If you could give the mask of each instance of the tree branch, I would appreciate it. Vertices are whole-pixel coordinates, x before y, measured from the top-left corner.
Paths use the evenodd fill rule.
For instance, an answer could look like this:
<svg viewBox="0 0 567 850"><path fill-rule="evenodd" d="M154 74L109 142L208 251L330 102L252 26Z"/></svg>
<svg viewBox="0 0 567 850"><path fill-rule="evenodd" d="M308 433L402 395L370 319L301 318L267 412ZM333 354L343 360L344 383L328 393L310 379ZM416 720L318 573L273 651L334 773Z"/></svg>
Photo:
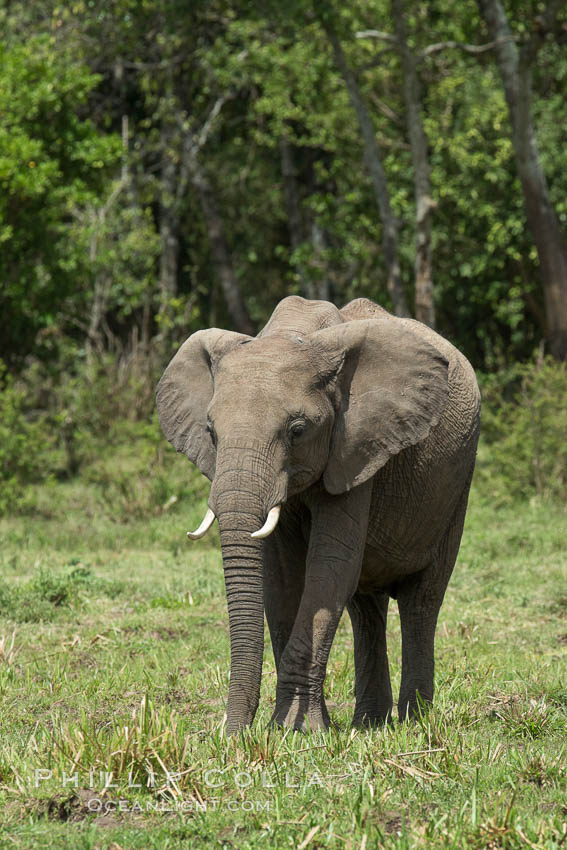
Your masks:
<svg viewBox="0 0 567 850"><path fill-rule="evenodd" d="M494 48L504 41L515 40L513 36L494 40L485 44L477 45L473 45L450 40L432 44L416 54L418 59L421 60L446 49L459 49L471 54L476 55L486 52ZM393 45L397 44L396 38L389 33L377 30L356 31L356 38L360 39L365 38L372 38L388 42ZM564 0L551 0L550 6L559 7L566 1ZM374 65L369 63L368 68ZM555 14L557 14L558 9L555 9Z"/></svg>
<svg viewBox="0 0 567 850"><path fill-rule="evenodd" d="M493 49L505 41L515 40L513 36L510 36L492 41L481 45L472 45L454 41L447 41L432 44L422 50L418 55L419 59L421 60L442 51L446 49L459 49L470 54L477 55Z"/></svg>
<svg viewBox="0 0 567 850"><path fill-rule="evenodd" d="M370 99L382 114L398 127L404 127L405 125L403 120L396 112L377 96L375 92L372 90L369 94Z"/></svg>
<svg viewBox="0 0 567 850"><path fill-rule="evenodd" d="M190 177L191 165L195 160L201 150L205 145L213 129L216 120L226 102L235 96L233 92L228 92L218 97L212 107L199 132L195 134L189 126L184 126L184 121L178 120L183 138L181 162L175 198L179 201L185 194Z"/></svg>
<svg viewBox="0 0 567 850"><path fill-rule="evenodd" d="M547 323L547 335L551 351L558 359L567 360L567 244L555 209L550 197L537 143L531 103L532 90L531 55L526 46L520 48L508 38L508 44L500 43L495 52L510 116L511 134L518 174L522 187L526 217L538 254L542 282ZM500 39L511 35L511 29L502 0L476 0L490 36ZM558 3L552 0L548 8L548 20L551 24Z"/></svg>
<svg viewBox="0 0 567 850"><path fill-rule="evenodd" d="M227 101L231 99L235 96L233 92L228 92L218 97L211 109L199 133L194 138L194 155L196 155L206 143L211 132L215 121L221 110Z"/></svg>
<svg viewBox="0 0 567 850"><path fill-rule="evenodd" d="M373 38L381 40L390 42L396 45L396 38L392 34L374 29L358 31L355 34L357 39L369 38Z"/></svg>

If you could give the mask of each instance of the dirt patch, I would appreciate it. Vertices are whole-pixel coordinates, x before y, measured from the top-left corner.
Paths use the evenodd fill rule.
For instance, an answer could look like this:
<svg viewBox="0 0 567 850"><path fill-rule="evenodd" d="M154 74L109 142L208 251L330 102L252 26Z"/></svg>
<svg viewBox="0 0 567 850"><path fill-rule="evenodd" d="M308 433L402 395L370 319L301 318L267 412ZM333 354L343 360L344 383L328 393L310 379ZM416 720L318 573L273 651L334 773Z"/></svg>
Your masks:
<svg viewBox="0 0 567 850"><path fill-rule="evenodd" d="M121 627L120 631L125 638L132 636L139 639L164 640L173 640L184 639L189 636L189 630L184 628L175 628L164 626L158 626L150 631L144 629L142 625L138 625L130 626L129 625Z"/></svg>
<svg viewBox="0 0 567 850"><path fill-rule="evenodd" d="M224 698L218 697L213 698L199 698L199 706L207 705L205 706L219 706L224 703ZM191 713L190 712L189 706L187 712L187 713Z"/></svg>
<svg viewBox="0 0 567 850"><path fill-rule="evenodd" d="M407 813L402 810L374 810L369 816L374 825L384 834L391 835L401 834L404 826L408 824L408 820Z"/></svg>
<svg viewBox="0 0 567 850"><path fill-rule="evenodd" d="M189 634L187 630L181 628L175 629L167 627L159 627L149 633L150 637L155 640L177 640L186 638Z"/></svg>
<svg viewBox="0 0 567 850"><path fill-rule="evenodd" d="M163 699L166 704L174 705L185 704L189 703L191 696L186 690L177 688L170 688L165 693Z"/></svg>
<svg viewBox="0 0 567 850"><path fill-rule="evenodd" d="M69 665L70 671L74 673L77 671L84 669L94 669L100 662L90 650L72 649L69 655Z"/></svg>
<svg viewBox="0 0 567 850"><path fill-rule="evenodd" d="M37 813L46 817L50 820L73 823L81 822L86 819L90 819L98 826L109 828L122 825L126 822L130 822L142 820L141 816L134 812L117 812L112 809L104 810L105 799L100 797L94 789L84 788L77 788L71 793L62 793L45 800L39 802Z"/></svg>
<svg viewBox="0 0 567 850"><path fill-rule="evenodd" d="M404 816L402 814L394 812L384 812L384 829L387 834L394 834L400 832L402 828L404 820Z"/></svg>
<svg viewBox="0 0 567 850"><path fill-rule="evenodd" d="M510 712L516 710L521 700L520 694L497 694L499 693L490 695L491 702L486 706L485 710L488 715L492 717L499 717L502 712Z"/></svg>

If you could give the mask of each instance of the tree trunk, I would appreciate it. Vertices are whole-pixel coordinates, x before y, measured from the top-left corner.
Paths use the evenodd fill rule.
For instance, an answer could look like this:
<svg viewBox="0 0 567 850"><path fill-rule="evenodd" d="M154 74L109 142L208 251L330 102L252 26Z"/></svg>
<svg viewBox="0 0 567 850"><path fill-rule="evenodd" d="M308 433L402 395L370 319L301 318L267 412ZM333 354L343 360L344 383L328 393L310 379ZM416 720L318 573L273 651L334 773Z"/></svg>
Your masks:
<svg viewBox="0 0 567 850"><path fill-rule="evenodd" d="M391 5L403 74L403 86L409 139L411 147L414 172L416 215L415 301L415 318L435 329L435 318L431 244L431 214L435 205L431 197L430 174L428 155L428 144L422 118L420 87L416 58L408 46L407 31L403 0L393 0Z"/></svg>
<svg viewBox="0 0 567 850"><path fill-rule="evenodd" d="M159 310L160 332L162 343L167 350L171 335L173 320L171 301L177 295L179 246L179 214L176 195L178 168L173 152L177 144L175 118L170 109L161 114L160 137L160 152L163 165L160 174L159 219L160 240L161 242L159 268ZM174 102L174 88L173 71L171 65L167 69L165 84L165 93L168 103Z"/></svg>
<svg viewBox="0 0 567 850"><path fill-rule="evenodd" d="M177 171L176 166L171 157L167 155L167 145L164 139L163 154L165 161L161 176L161 187L160 208L159 212L161 245L159 278L160 298L160 312L167 314L169 310L169 301L177 295L177 282L179 247L179 234L178 212L175 200L175 194Z"/></svg>
<svg viewBox="0 0 567 850"><path fill-rule="evenodd" d="M491 39L495 41L495 52L508 106L512 128L512 139L518 172L522 187L527 221L538 253L543 289L546 316L547 338L551 352L557 359L567 360L567 244L551 201L536 142L531 109L531 44L519 50L513 39L504 8L499 0L477 0L480 12L486 23Z"/></svg>
<svg viewBox="0 0 567 850"><path fill-rule="evenodd" d="M198 192L210 242L213 261L230 317L237 332L254 336L257 330L251 319L241 293L232 262L231 254L229 250L223 223L211 183L197 156L194 156L190 164L191 180Z"/></svg>
<svg viewBox="0 0 567 850"><path fill-rule="evenodd" d="M328 265L324 253L327 247L327 241L324 229L319 224L315 218L311 226L311 239L312 243L315 268L317 272L317 279L310 282L310 298L327 301L331 301L331 288Z"/></svg>
<svg viewBox="0 0 567 850"><path fill-rule="evenodd" d="M335 62L343 78L360 127L364 145L364 159L372 180L377 204L382 222L384 259L387 271L387 287L392 301L395 314L401 316L409 316L401 277L398 252L398 226L391 207L386 177L382 164L380 152L370 113L363 99L359 86L343 52L339 39L328 21L321 18L321 24L325 30L333 51Z"/></svg>
<svg viewBox="0 0 567 850"><path fill-rule="evenodd" d="M284 186L284 193L291 246L294 252L300 248L305 240L304 225L300 205L296 171L292 146L286 138L282 136L279 143L282 175ZM297 262L295 266L298 274L301 294L305 297L310 297L307 276L303 262Z"/></svg>
<svg viewBox="0 0 567 850"><path fill-rule="evenodd" d="M160 249L159 264L159 299L158 322L160 344L165 352L169 352L174 324L174 312L171 300L177 296L178 282L179 238L179 212L174 195L177 172L176 166L167 152L167 147L164 142L163 156L165 161L162 169L160 185L159 216Z"/></svg>
<svg viewBox="0 0 567 850"><path fill-rule="evenodd" d="M99 241L104 240L104 234L106 210L104 206L99 209L91 208L90 215L92 226L89 248L89 259L91 266L95 271L92 302L85 346L87 362L92 365L95 355L101 356L104 349L102 330L102 325L107 306L108 288L108 280L104 269L96 269L96 263L99 251Z"/></svg>

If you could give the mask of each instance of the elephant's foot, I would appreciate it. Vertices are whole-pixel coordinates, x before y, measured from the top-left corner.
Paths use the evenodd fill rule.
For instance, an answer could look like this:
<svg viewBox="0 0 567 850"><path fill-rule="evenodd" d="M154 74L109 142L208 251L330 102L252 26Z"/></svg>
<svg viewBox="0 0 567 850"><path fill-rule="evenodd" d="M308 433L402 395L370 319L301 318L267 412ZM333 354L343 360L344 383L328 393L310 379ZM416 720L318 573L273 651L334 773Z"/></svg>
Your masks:
<svg viewBox="0 0 567 850"><path fill-rule="evenodd" d="M393 725L392 708L386 711L374 710L359 711L355 710L352 722L353 728L362 728L366 729L383 727L385 725Z"/></svg>
<svg viewBox="0 0 567 850"><path fill-rule="evenodd" d="M330 719L323 696L316 697L312 695L296 693L287 697L278 696L276 700L276 708L272 716L270 723L277 726L288 727L301 731L327 730L330 725Z"/></svg>
<svg viewBox="0 0 567 850"><path fill-rule="evenodd" d="M388 676L386 684L387 686L382 689L368 689L357 696L352 724L353 727L368 728L373 728L380 727L392 723L393 705L392 694Z"/></svg>
<svg viewBox="0 0 567 850"><path fill-rule="evenodd" d="M428 694L425 690L421 693L418 689L412 690L407 693L400 693L398 704L398 715L400 722L417 719L429 710L433 702L433 697L432 688Z"/></svg>

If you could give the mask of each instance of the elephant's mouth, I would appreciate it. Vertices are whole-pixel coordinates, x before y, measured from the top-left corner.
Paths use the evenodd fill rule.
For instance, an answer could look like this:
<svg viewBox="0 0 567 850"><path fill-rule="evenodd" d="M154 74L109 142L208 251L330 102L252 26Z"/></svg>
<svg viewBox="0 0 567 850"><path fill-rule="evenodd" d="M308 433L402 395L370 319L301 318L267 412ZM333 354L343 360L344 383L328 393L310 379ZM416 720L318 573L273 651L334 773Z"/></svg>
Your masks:
<svg viewBox="0 0 567 850"><path fill-rule="evenodd" d="M316 480L316 476L314 475L314 471L311 467L298 465L290 468L289 473L288 496L292 496L303 491Z"/></svg>
<svg viewBox="0 0 567 850"><path fill-rule="evenodd" d="M255 539L263 539L268 537L275 529L278 523L282 504L278 504L269 511L264 525L256 531L251 533L251 537ZM187 532L187 536L191 539L199 539L204 536L211 527L216 517L214 512L209 508L200 526L193 532Z"/></svg>

